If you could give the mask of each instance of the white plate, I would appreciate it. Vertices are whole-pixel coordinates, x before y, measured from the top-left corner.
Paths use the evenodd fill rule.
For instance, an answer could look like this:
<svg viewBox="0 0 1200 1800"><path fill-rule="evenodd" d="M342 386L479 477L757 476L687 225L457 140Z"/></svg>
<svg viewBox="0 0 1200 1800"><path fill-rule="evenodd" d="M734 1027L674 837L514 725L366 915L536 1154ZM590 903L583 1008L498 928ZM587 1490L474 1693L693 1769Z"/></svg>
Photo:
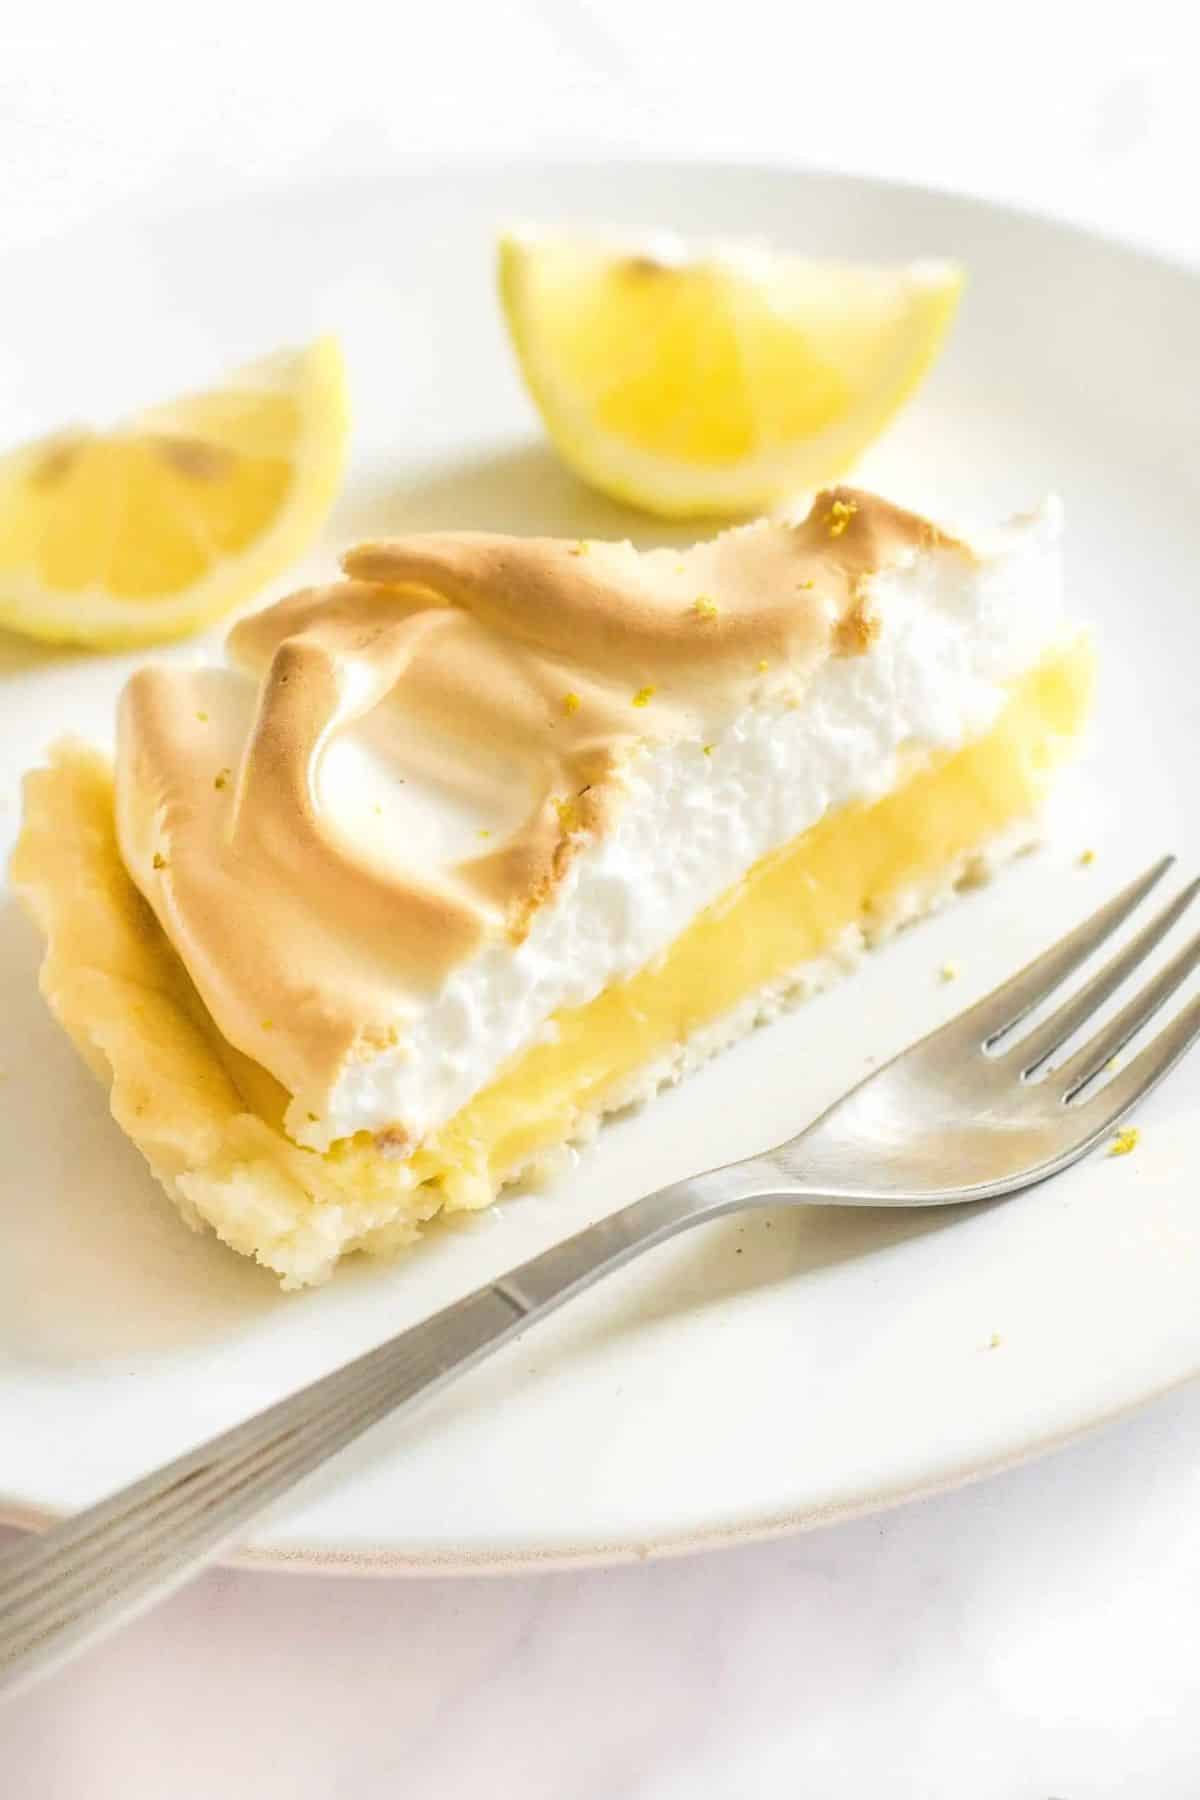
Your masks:
<svg viewBox="0 0 1200 1800"><path fill-rule="evenodd" d="M107 1116L105 1100L35 995L36 938L9 897L0 895L0 1497L9 1516L36 1517L76 1507L285 1393L642 1190L789 1135L875 1061L985 990L1164 847L1197 851L1200 474L1195 415L1200 289L1195 277L1056 225L919 190L754 168L455 164L352 185L314 187L43 248L0 269L0 391L6 437L148 401L254 352L333 325L347 343L357 419L353 473L314 568L329 568L333 546L358 535L437 525L634 536L649 542L655 528L580 490L547 451L516 378L492 294L490 250L496 224L522 214L754 234L818 252L874 258L955 253L972 271L962 319L932 381L862 468L863 478L919 505L989 519L1058 487L1067 501L1072 592L1100 629L1104 671L1090 811L1072 812L1057 843L876 956L855 980L758 1035L637 1116L616 1122L557 1186L440 1233L398 1265L351 1264L324 1290L286 1298L255 1268L183 1228ZM778 1212L712 1225L612 1279L417 1413L380 1428L256 1532L252 1554L337 1566L464 1569L631 1556L788 1530L968 1478L1045 1448L1200 1369L1200 1219L1191 1128L1200 1059L1146 1107L1135 1156L1095 1159L1040 1191L962 1215ZM49 654L0 640L0 832L15 828L17 773L64 729L105 738L128 659ZM956 985L935 979L949 957L964 967Z"/></svg>

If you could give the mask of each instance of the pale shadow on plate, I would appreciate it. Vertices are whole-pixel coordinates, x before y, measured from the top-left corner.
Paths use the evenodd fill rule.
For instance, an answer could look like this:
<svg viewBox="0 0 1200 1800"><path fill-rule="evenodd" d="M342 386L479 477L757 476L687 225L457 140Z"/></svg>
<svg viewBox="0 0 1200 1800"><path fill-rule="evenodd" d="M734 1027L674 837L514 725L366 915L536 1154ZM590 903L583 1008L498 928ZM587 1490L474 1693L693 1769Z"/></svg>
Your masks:
<svg viewBox="0 0 1200 1800"><path fill-rule="evenodd" d="M0 1351L25 1363L59 1365L227 1339L285 1301L272 1277L210 1236L189 1232L109 1113L105 1093L50 1015L37 989L39 938L12 897L0 901L0 1070Z"/></svg>
<svg viewBox="0 0 1200 1800"><path fill-rule="evenodd" d="M688 545L720 528L708 522L675 524L646 515L595 492L578 480L545 443L524 443L447 461L433 470L410 476L363 476L347 492L331 520L330 534L343 544L370 538L424 531L468 530L631 540L643 548L659 545Z"/></svg>
<svg viewBox="0 0 1200 1800"><path fill-rule="evenodd" d="M662 1325L681 1315L725 1309L746 1296L783 1283L797 1283L797 1304L802 1304L801 1284L807 1279L949 1228L964 1218L964 1208L782 1207L760 1208L716 1221L679 1239L649 1293L614 1286L610 1304L572 1334L572 1349L588 1354L608 1348L615 1339Z"/></svg>
<svg viewBox="0 0 1200 1800"><path fill-rule="evenodd" d="M525 1399L580 1357L617 1368L621 1348L687 1314L712 1313L714 1325L736 1329L739 1302L776 1285L793 1284L797 1309L803 1308L806 1281L838 1266L874 1256L948 1228L984 1207L964 1209L766 1208L712 1222L647 1254L644 1262L602 1281L594 1292L576 1302L428 1402L383 1422L304 1482L304 1504L317 1504L358 1472L366 1476L381 1463L408 1452L438 1432L469 1430L471 1418L495 1415L518 1390ZM517 1193L501 1206L522 1203Z"/></svg>

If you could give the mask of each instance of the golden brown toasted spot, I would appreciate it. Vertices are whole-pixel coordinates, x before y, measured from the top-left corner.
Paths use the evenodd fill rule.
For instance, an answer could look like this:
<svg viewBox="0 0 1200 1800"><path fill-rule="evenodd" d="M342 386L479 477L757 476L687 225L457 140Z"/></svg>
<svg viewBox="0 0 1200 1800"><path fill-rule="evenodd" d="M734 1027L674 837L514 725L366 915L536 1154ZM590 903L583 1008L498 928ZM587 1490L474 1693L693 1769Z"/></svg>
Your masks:
<svg viewBox="0 0 1200 1800"><path fill-rule="evenodd" d="M375 1147L384 1155L390 1157L398 1157L407 1156L414 1147L414 1142L410 1134L400 1125L392 1125L374 1134Z"/></svg>
<svg viewBox="0 0 1200 1800"><path fill-rule="evenodd" d="M835 627L833 642L835 654L842 656L860 655L866 652L878 638L882 629L882 622L866 595L859 593L855 597L851 606Z"/></svg>

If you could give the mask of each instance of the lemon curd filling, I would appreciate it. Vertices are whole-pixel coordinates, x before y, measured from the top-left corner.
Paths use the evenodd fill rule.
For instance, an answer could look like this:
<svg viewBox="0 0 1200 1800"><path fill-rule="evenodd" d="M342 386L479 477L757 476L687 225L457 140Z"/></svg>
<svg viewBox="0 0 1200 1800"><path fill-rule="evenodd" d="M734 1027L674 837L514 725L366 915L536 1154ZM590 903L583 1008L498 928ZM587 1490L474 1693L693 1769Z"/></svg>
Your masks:
<svg viewBox="0 0 1200 1800"><path fill-rule="evenodd" d="M29 777L24 827L14 860L13 876L47 936L42 988L59 1019L110 1087L112 1111L193 1225L211 1225L227 1243L276 1270L290 1287L321 1279L346 1249L388 1250L411 1240L434 1213L488 1204L503 1183L635 1092L639 1075L773 984L795 979L857 926L870 940L969 869L972 856L1037 812L1054 770L1082 729L1091 689L1092 653L1081 639L1054 652L1015 685L991 730L965 747L924 758L897 787L874 802L841 808L754 866L736 886L697 917L654 962L582 1006L559 1013L547 1038L521 1053L410 1156L363 1132L323 1153L294 1144L281 1127L288 1096L277 1080L222 1038L121 860L114 833L112 777L104 758L79 746L60 746L52 766Z"/></svg>

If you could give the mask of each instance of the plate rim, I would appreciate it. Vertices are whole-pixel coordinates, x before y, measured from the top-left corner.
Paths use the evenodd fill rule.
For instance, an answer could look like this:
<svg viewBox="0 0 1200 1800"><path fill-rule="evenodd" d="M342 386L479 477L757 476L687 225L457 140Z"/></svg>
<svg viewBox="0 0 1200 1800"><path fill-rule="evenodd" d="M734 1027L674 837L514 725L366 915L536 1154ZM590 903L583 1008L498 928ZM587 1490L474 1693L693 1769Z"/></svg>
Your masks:
<svg viewBox="0 0 1200 1800"><path fill-rule="evenodd" d="M1089 243L1135 262L1147 262L1200 286L1200 262L1131 233L1075 217L1065 209L976 192L950 183L916 180L882 171L855 170L754 150L691 157L671 147L611 155L600 146L582 146L558 151L507 149L496 158L474 148L415 149L397 156L391 164L365 163L322 175L317 167L302 168L292 177L242 185L226 184L174 207L157 198L113 203L98 217L70 220L14 239L0 247L0 262L50 252L65 242L118 229L168 227L187 220L219 216L232 205L261 205L308 190L332 190L406 180L447 170L494 179L510 170L516 175L536 170L595 172L598 168L633 177L645 169L690 180L699 174L758 173L770 178L879 189L938 204L952 203L971 211L982 210L1021 226L1033 226Z"/></svg>
<svg viewBox="0 0 1200 1800"><path fill-rule="evenodd" d="M348 1550L318 1545L279 1547L253 1542L221 1550L195 1568L218 1567L236 1571L404 1580L427 1579L512 1578L644 1565L772 1542L882 1514L971 1487L1050 1456L1107 1429L1200 1379L1200 1372L1182 1374L1059 1431L1051 1431L1013 1450L859 1500L763 1519L750 1524L656 1536L642 1542L592 1545L542 1551L404 1553L375 1543ZM76 1515L9 1502L0 1495L0 1526L38 1534Z"/></svg>

